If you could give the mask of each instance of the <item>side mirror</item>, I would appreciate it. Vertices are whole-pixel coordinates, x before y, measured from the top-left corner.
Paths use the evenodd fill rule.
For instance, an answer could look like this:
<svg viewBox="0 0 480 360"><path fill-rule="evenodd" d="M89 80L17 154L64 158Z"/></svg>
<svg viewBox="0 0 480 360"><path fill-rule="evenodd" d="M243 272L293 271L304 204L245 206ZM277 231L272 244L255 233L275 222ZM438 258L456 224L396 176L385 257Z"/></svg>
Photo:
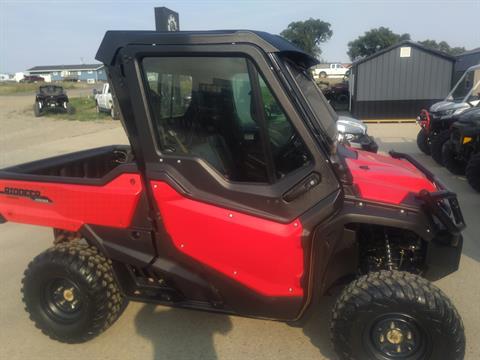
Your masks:
<svg viewBox="0 0 480 360"><path fill-rule="evenodd" d="M337 131L342 134L347 135L347 134L352 135L363 135L367 133L367 126L357 119L349 117L344 116L340 116L337 122Z"/></svg>

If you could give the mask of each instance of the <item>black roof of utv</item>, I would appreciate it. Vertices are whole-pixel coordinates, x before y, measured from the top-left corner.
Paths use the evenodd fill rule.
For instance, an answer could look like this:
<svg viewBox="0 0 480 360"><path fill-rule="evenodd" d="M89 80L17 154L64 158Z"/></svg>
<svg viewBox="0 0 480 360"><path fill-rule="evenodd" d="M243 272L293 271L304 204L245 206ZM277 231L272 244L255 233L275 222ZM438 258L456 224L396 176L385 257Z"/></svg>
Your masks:
<svg viewBox="0 0 480 360"><path fill-rule="evenodd" d="M107 31L96 55L96 59L107 65L112 63L118 50L128 45L181 45L245 43L254 45L260 48L267 53L280 53L307 67L317 64L319 60L304 52L280 36L258 31L242 30L219 30L217 31L190 31L168 32L144 31Z"/></svg>

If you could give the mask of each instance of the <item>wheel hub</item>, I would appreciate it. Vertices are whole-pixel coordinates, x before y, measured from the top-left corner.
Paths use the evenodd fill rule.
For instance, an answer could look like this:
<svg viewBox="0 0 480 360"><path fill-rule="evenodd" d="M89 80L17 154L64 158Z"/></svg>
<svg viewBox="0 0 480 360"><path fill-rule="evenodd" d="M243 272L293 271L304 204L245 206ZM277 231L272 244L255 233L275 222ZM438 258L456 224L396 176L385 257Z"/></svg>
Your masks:
<svg viewBox="0 0 480 360"><path fill-rule="evenodd" d="M63 292L63 296L66 301L71 302L75 299L73 288L69 288L71 289L65 289Z"/></svg>
<svg viewBox="0 0 480 360"><path fill-rule="evenodd" d="M373 325L371 335L371 342L374 351L380 354L387 359L392 359L408 357L412 356L421 351L424 344L424 340L422 335L414 321L411 319L401 315L397 316L387 317L378 321Z"/></svg>
<svg viewBox="0 0 480 360"><path fill-rule="evenodd" d="M394 328L396 329L389 330L386 335L387 340L392 344L399 344L403 342L403 338L404 336L400 329Z"/></svg>
<svg viewBox="0 0 480 360"><path fill-rule="evenodd" d="M56 279L51 281L49 285L45 289L45 309L50 315L61 321L65 321L67 322L72 321L80 316L83 304L82 297L77 287L72 281L65 279Z"/></svg>

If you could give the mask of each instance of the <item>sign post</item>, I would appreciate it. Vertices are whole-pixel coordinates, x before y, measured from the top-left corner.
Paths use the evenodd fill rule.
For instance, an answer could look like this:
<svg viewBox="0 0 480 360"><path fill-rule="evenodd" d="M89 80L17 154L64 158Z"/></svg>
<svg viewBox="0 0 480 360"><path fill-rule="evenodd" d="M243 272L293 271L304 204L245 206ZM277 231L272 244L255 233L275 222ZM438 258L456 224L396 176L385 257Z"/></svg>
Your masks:
<svg viewBox="0 0 480 360"><path fill-rule="evenodd" d="M179 14L172 10L165 7L156 7L154 9L155 15L155 19L156 31L180 31L179 22Z"/></svg>

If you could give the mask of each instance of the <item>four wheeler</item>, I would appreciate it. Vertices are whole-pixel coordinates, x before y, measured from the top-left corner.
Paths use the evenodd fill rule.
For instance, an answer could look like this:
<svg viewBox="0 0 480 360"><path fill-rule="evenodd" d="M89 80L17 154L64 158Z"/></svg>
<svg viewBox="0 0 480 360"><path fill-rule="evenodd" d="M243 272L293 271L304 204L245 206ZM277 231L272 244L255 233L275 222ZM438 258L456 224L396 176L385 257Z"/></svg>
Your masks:
<svg viewBox="0 0 480 360"><path fill-rule="evenodd" d="M47 111L64 111L71 114L74 110L72 106L70 105L68 97L63 88L63 87L56 85L44 85L39 87L37 94L36 93L35 103L33 107L35 116L38 117L42 115Z"/></svg>
<svg viewBox="0 0 480 360"><path fill-rule="evenodd" d="M444 145L442 150L443 156L443 161L445 165L452 173L461 175L466 174L467 179L470 184L475 190L480 191L480 106L463 113L456 122L452 125L450 138Z"/></svg>
<svg viewBox="0 0 480 360"><path fill-rule="evenodd" d="M0 220L53 227L56 244L33 259L25 273L22 286L23 300L33 322L47 335L62 342L77 343L92 339L113 324L131 299L178 307L294 322L307 318L325 293L347 284L334 306L331 322L333 345L340 359L464 359L465 341L462 320L449 299L426 279L438 279L458 270L462 246L462 231L465 226L457 198L435 176L409 155L393 152L385 156L344 146L337 141L336 115L312 79L308 69L318 61L280 37L262 32L232 31L197 32L107 31L96 58L104 64L118 101L121 120L128 135L131 146L111 146L83 151L0 170Z"/></svg>
<svg viewBox="0 0 480 360"><path fill-rule="evenodd" d="M348 146L361 149L366 151L370 151L376 153L378 150L378 146L375 141L373 137L367 134L367 125L360 120L347 116L339 115L337 122L338 140Z"/></svg>
<svg viewBox="0 0 480 360"><path fill-rule="evenodd" d="M456 117L468 109L475 106L480 103L480 64L469 68L459 80L448 95L443 101L433 104L429 110L422 109L417 119L421 128L417 136L417 144L420 150L429 156L431 154L435 161L442 165L442 147L449 137L449 127L456 121Z"/></svg>
<svg viewBox="0 0 480 360"><path fill-rule="evenodd" d="M340 105L348 104L350 96L348 82L340 82L342 83L337 83L330 86L322 91L324 95L330 102L337 103Z"/></svg>

